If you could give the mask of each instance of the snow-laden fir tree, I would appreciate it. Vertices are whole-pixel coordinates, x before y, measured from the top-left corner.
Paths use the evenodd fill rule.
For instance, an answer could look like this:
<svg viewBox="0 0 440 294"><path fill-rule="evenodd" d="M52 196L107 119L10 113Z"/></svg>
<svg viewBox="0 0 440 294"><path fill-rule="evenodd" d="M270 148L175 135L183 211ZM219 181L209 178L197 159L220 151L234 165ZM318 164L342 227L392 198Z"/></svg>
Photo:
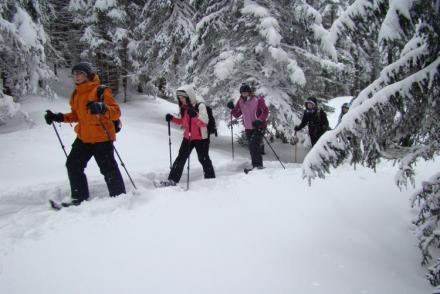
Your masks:
<svg viewBox="0 0 440 294"><path fill-rule="evenodd" d="M80 36L78 28L73 22L73 17L65 0L51 0L46 2L45 8L46 12L43 19L43 24L50 39L50 46L46 53L48 61L53 67L53 70L56 76L58 73L58 68L69 66L70 67L73 63L78 61L80 53L79 50L79 40Z"/></svg>
<svg viewBox="0 0 440 294"><path fill-rule="evenodd" d="M439 138L440 105L439 101L440 89L440 22L438 1L363 1L358 0L350 8L350 14L345 14L337 21L332 29L340 36L344 36L347 30L357 30L358 22L352 22L369 11L386 9L385 13L377 11L378 15L384 14L377 42L383 46L380 57L388 59L390 53L398 52L398 57L381 71L380 76L360 93L336 130L325 133L305 159L303 165L304 176L310 180L316 177L323 177L332 167L337 167L347 159L353 164L361 163L373 169L381 158L399 161L399 169L395 182L400 186L405 186L409 181L414 184L414 173L413 166L418 159L429 160L440 154ZM425 264L429 260L428 249L433 246L437 247L438 243L435 239L439 227L438 214L439 192L433 188L438 181L438 177L424 187L423 191L415 196L415 203L420 203L422 211L417 222L421 227L420 246L423 251ZM430 273L431 282L438 285L440 265L437 260ZM411 32L409 36L403 32ZM389 5L380 5L385 2Z"/></svg>
<svg viewBox="0 0 440 294"><path fill-rule="evenodd" d="M68 50L78 50L82 53L69 52L75 60L89 60L97 66L103 81L117 91L121 81L126 90L128 76L137 85L139 91L154 95L171 96L177 87L184 83L193 83L204 98L217 109L217 116L221 113L226 116L225 105L228 100L237 98L238 88L243 81L255 85L259 93L265 95L271 108L271 130L281 134L292 134L291 129L298 121L297 115L301 113L302 103L307 96L315 95L324 99L347 91L343 65L337 62L334 48L323 25L321 16L317 10L305 1L252 1L248 0L194 1L156 1L96 0L92 1L70 0L68 12L73 15L73 23L79 27L80 37L71 36ZM54 45L58 44L59 30L55 25L53 40ZM51 0L52 5L56 7L57 0ZM316 7L322 6L318 0Z"/></svg>
<svg viewBox="0 0 440 294"><path fill-rule="evenodd" d="M224 107L228 100L237 99L239 95L238 90L242 83L248 83L256 87L257 93L265 96L271 111L271 130L278 134L289 135L293 127L298 121L297 115L293 110L299 112L307 89L320 89L318 82L324 67L333 72L341 68L336 62L336 52L332 44L327 40L328 34L322 25L319 13L304 1L244 1L224 1L196 1L196 33L191 40L191 52L192 56L187 68L188 74L201 91L202 95L213 105L221 108L226 119L227 112ZM319 69L318 74L312 70L314 66ZM311 73L308 81L306 70Z"/></svg>
<svg viewBox="0 0 440 294"><path fill-rule="evenodd" d="M323 26L327 29L331 27L335 20L341 15L348 5L348 1L342 0L321 0L317 1L308 1L309 4L313 6L317 10L318 10L322 17L322 22Z"/></svg>
<svg viewBox="0 0 440 294"><path fill-rule="evenodd" d="M130 24L126 11L130 1L120 0L114 0L108 1L100 0L92 1L70 0L69 9L74 16L74 22L81 26L81 58L92 62L96 67L100 75L102 83L110 86L115 93L119 93L119 87L122 68L127 69L126 58L121 59L121 53L126 52L129 41L131 28L127 26ZM126 70L122 71L126 74Z"/></svg>
<svg viewBox="0 0 440 294"><path fill-rule="evenodd" d="M431 179L422 183L422 188L413 195L413 207L415 206L419 207L419 212L417 220L415 222L419 229L418 233L419 243L419 247L422 253L422 265L430 265L433 258L432 249L436 249L440 247L440 233L438 229L439 228L440 214L440 173L436 173ZM432 285L436 286L440 284L440 259L437 257L434 263L429 267L427 276Z"/></svg>
<svg viewBox="0 0 440 294"><path fill-rule="evenodd" d="M344 11L338 19L334 22L330 31L332 41L337 47L339 55L339 60L347 66L345 67L346 75L343 81L348 82L350 94L355 96L378 77L381 69L392 61L387 62L385 58L386 54L380 54L389 46L384 46L385 42L389 40L391 34L383 37L380 35L382 31L381 28L389 28L382 22L388 10L388 0L370 1L358 0ZM392 47L396 50L397 46ZM351 29L356 26L355 30ZM399 46L400 50L403 45Z"/></svg>
<svg viewBox="0 0 440 294"><path fill-rule="evenodd" d="M279 11L283 38L282 46L287 51L297 60L304 72L307 82L303 88L299 88L295 96L301 98L301 102L310 96L314 96L325 99L348 92L348 89L343 81L345 69L342 63L337 62L337 56L335 48L330 38L329 33L323 26L323 19L320 13L317 9L320 8L321 1L292 1L283 5Z"/></svg>
<svg viewBox="0 0 440 294"><path fill-rule="evenodd" d="M2 90L6 93L18 99L22 96L28 94L36 94L53 95L48 86L48 81L53 78L53 74L47 64L45 47L47 43L47 38L46 33L41 22L42 13L39 1L16 1L6 0L0 2L0 71L2 82Z"/></svg>
<svg viewBox="0 0 440 294"><path fill-rule="evenodd" d="M135 65L133 71L136 81L140 83L141 89L149 94L159 95L165 97L174 97L173 93L180 84L184 82L184 73L185 67L188 61L188 55L183 53L190 43L190 38L194 33L194 25L192 19L194 15L194 9L188 1L156 1L148 0L143 6L140 14L139 21L134 31L134 37L135 41L130 46Z"/></svg>

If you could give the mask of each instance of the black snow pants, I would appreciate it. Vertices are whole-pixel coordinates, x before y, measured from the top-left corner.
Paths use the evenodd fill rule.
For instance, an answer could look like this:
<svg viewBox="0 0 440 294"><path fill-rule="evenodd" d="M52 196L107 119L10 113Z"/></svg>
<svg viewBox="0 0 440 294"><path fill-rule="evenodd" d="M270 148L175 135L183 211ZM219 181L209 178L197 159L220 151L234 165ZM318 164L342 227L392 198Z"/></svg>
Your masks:
<svg viewBox="0 0 440 294"><path fill-rule="evenodd" d="M195 148L198 156L198 159L202 166L204 174L204 178L215 178L215 174L213 166L211 160L209 156L209 147L210 143L209 139L197 140L192 140L189 147L189 140L184 138L181 144L178 155L173 164L170 173L168 177L169 180L172 180L177 183L179 182L182 175L185 164L193 148Z"/></svg>
<svg viewBox="0 0 440 294"><path fill-rule="evenodd" d="M262 167L263 165L262 151L261 146L263 138L263 130L259 129L246 129L245 131L248 142L250 154L251 156L252 166L255 167Z"/></svg>
<svg viewBox="0 0 440 294"><path fill-rule="evenodd" d="M88 162L91 158L93 156L100 169L101 174L103 175L108 188L109 194L111 196L116 196L126 192L124 182L117 163L114 157L114 149L112 141L103 142L91 144L92 143L83 143L78 137L72 145L71 151L67 158L66 165L71 188L72 199L83 200L87 200L89 197L89 190L86 176L84 172Z"/></svg>

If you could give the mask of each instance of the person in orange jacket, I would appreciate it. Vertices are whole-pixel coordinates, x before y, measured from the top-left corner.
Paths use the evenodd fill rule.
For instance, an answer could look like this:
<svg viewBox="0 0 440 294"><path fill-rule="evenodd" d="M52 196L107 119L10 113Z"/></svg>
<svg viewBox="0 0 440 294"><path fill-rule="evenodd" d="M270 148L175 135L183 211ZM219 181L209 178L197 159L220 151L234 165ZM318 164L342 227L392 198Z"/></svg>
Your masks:
<svg viewBox="0 0 440 294"><path fill-rule="evenodd" d="M67 113L54 113L50 110L46 110L45 119L49 125L55 122L76 123L75 130L77 137L73 143L71 151L67 158L66 164L71 190L72 201L62 204L63 206L78 205L83 201L89 199L89 190L86 176L84 172L88 162L93 155L105 179L110 196L117 196L126 192L124 182L117 163L114 157L114 150L113 143L116 139L116 133L113 121L119 119L121 113L120 109L109 88L106 88L103 93L103 101L99 101L97 94L97 89L100 84L99 76L93 72L91 64L86 62L81 62L73 66L72 73L75 84L75 89L71 97L70 102L71 112Z"/></svg>

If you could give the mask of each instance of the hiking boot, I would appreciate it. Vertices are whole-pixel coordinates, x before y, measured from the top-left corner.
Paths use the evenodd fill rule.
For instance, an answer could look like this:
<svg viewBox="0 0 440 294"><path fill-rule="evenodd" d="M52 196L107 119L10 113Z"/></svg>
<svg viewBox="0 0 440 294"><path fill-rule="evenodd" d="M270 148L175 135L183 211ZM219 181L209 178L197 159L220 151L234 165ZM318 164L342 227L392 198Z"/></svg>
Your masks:
<svg viewBox="0 0 440 294"><path fill-rule="evenodd" d="M159 182L159 186L161 187L176 186L177 184L176 182L170 179L168 180L164 180Z"/></svg>
<svg viewBox="0 0 440 294"><path fill-rule="evenodd" d="M66 207L73 206L77 206L81 204L84 200L77 199L73 199L69 202L65 202L61 203L61 206Z"/></svg>

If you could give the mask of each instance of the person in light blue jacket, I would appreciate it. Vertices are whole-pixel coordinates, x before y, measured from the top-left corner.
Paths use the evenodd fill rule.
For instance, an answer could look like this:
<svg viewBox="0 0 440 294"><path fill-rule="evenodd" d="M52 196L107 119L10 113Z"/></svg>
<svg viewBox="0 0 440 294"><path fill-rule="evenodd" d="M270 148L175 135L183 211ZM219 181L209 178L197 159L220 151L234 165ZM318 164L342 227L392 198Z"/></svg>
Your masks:
<svg viewBox="0 0 440 294"><path fill-rule="evenodd" d="M338 120L337 124L335 128L339 125L342 120L343 116L349 111L350 105L349 103L344 103L341 107L341 112L338 118Z"/></svg>

